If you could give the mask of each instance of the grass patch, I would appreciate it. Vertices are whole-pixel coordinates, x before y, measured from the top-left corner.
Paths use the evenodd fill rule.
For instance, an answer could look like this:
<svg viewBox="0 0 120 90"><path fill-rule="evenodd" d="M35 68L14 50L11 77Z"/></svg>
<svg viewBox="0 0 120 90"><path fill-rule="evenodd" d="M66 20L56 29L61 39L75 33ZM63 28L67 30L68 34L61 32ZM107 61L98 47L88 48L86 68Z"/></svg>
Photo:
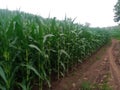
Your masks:
<svg viewBox="0 0 120 90"><path fill-rule="evenodd" d="M81 85L80 89L78 90L112 90L112 89L107 83L99 84L93 84L88 81L84 81Z"/></svg>

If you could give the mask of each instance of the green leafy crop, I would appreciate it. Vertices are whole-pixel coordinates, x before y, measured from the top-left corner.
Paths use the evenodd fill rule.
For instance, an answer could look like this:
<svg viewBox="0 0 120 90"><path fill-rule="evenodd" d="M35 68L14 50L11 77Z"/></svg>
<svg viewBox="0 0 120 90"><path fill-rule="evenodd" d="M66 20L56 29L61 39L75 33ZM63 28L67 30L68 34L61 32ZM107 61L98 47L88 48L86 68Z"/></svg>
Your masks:
<svg viewBox="0 0 120 90"><path fill-rule="evenodd" d="M101 47L108 42L110 38L108 33L104 30L99 28L92 28L81 25L73 22L71 19L65 18L65 20L59 21L61 20L56 20L56 18L47 18L45 19L39 16L32 15L17 11L0 10L0 88L3 90L29 90L33 89L33 87L37 86L39 90L42 90L44 84L45 85L51 88L51 81L53 77L58 79L62 76L63 76L68 72L69 68L73 67L76 64L82 62L85 58L89 56L94 52L98 50Z"/></svg>

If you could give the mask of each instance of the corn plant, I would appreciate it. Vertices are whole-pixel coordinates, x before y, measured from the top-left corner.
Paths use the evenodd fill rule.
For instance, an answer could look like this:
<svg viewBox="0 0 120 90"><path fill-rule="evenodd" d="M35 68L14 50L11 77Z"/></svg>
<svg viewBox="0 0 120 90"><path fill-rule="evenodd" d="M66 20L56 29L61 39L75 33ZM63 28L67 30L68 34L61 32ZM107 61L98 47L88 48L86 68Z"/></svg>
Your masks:
<svg viewBox="0 0 120 90"><path fill-rule="evenodd" d="M70 68L75 67L73 66L77 64L83 62L85 58L90 56L91 54L95 52L109 41L110 37L108 32L102 28L92 28L88 27L75 23L74 22L74 18L73 20L65 17L65 20L58 20L55 18L42 18L42 17L17 11L0 10L0 64L0 89L5 90L30 90L34 89L35 86L39 89L37 90L42 90L44 86L49 88L51 87L51 83L53 79L59 79L67 74Z"/></svg>

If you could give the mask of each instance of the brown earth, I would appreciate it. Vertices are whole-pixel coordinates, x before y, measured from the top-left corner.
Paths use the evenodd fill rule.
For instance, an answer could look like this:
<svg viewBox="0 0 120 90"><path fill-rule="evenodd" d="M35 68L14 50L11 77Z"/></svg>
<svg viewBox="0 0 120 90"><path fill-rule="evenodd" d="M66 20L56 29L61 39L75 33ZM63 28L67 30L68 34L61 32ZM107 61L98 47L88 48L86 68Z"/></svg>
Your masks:
<svg viewBox="0 0 120 90"><path fill-rule="evenodd" d="M88 57L86 61L81 64L80 64L71 72L65 77L57 81L52 83L52 87L51 90L120 90L120 58L120 42L117 40L113 39L111 43L112 44L107 45L103 47L99 50L93 55L89 58ZM90 89L84 89L83 86L87 85L84 83L89 83L90 85ZM105 88L106 87L108 88Z"/></svg>

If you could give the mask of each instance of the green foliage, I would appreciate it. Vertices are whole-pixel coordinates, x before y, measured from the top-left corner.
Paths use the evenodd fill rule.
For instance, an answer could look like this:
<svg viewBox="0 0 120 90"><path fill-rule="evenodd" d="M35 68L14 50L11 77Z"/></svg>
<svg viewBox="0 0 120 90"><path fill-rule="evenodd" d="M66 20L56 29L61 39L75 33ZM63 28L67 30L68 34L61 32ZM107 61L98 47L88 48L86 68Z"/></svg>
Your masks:
<svg viewBox="0 0 120 90"><path fill-rule="evenodd" d="M83 81L85 82L82 82L80 89L81 90L112 90L112 89L107 83L99 84L91 84L91 83L87 81Z"/></svg>
<svg viewBox="0 0 120 90"><path fill-rule="evenodd" d="M118 0L115 6L114 7L115 15L114 20L115 22L119 22L120 20L120 0Z"/></svg>
<svg viewBox="0 0 120 90"><path fill-rule="evenodd" d="M120 40L120 26L113 26L115 27L111 27L107 28L109 33L110 33L111 37L116 39Z"/></svg>
<svg viewBox="0 0 120 90"><path fill-rule="evenodd" d="M88 81L84 82L81 84L81 90L92 90L93 88L91 84L89 83L91 82L86 82Z"/></svg>
<svg viewBox="0 0 120 90"><path fill-rule="evenodd" d="M96 51L105 44L109 41L109 33L103 29L97 28L91 28L84 26L78 24L73 22L74 20L69 19L65 18L65 20L61 21L55 19L57 18L47 18L45 19L41 17L17 11L0 10L0 64L0 88L2 88L6 90L21 90L21 89L25 90L29 90L33 88L35 83L37 83L39 90L43 90L42 89L43 84L47 84L50 88L51 86L51 75L53 75L58 79L66 74L71 67L78 63L83 61L86 57L90 56L92 53Z"/></svg>

